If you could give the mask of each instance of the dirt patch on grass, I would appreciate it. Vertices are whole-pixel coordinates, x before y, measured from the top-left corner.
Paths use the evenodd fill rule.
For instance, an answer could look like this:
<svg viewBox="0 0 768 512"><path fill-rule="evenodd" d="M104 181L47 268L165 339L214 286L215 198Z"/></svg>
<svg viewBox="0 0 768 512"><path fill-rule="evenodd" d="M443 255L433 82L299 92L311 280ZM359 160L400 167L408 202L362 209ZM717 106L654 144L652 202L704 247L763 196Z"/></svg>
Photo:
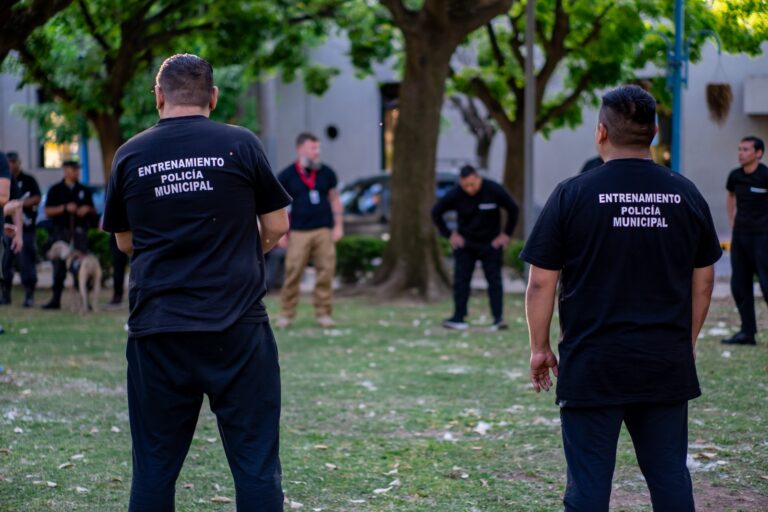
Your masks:
<svg viewBox="0 0 768 512"><path fill-rule="evenodd" d="M731 489L723 486L719 486L707 481L694 481L694 495L697 512L712 512L763 511L768 510L768 496L746 489ZM625 488L613 489L611 500L610 509L615 512L633 510L650 510L650 496L646 488L636 490Z"/></svg>

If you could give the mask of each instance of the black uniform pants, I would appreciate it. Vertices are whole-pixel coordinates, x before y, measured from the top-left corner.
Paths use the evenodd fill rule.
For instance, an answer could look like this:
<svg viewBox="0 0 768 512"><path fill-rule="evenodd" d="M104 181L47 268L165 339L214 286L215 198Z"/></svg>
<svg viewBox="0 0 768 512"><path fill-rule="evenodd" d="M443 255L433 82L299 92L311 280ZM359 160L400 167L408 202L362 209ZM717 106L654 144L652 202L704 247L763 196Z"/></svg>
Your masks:
<svg viewBox="0 0 768 512"><path fill-rule="evenodd" d="M115 235L113 233L110 237L110 248L113 270L113 299L121 301L123 297L126 266L129 264L128 256L118 249Z"/></svg>
<svg viewBox="0 0 768 512"><path fill-rule="evenodd" d="M493 248L490 244L478 245L468 243L463 247L454 250L454 282L453 286L454 296L454 320L463 320L467 314L467 306L470 295L470 289L471 281L477 261L480 260L488 285L488 294L494 321L500 321L503 317L503 290L501 270L502 264L502 249Z"/></svg>
<svg viewBox="0 0 768 512"><path fill-rule="evenodd" d="M37 282L36 261L37 256L36 249L36 235L34 230L23 230L23 246L22 250L19 254L15 254L11 251L10 246L12 238L4 236L5 242L5 253L2 259L3 265L4 287L10 289L13 281L14 273L14 262L17 262L21 275L22 283L25 288L33 290Z"/></svg>
<svg viewBox="0 0 768 512"><path fill-rule="evenodd" d="M687 402L667 404L636 404L621 406L591 408L561 407L562 434L567 467L567 484L564 499L564 511L569 512L608 512L616 456L617 444L622 423L626 425L632 439L639 465L650 491L654 512L691 512L695 511L690 475L686 465L687 453Z"/></svg>
<svg viewBox="0 0 768 512"><path fill-rule="evenodd" d="M280 380L276 343L269 324L240 322L223 332L201 333L164 333L139 338L129 337L127 348L129 414L133 447L133 475L129 512L172 512L174 508L175 484L193 437L204 395L208 395L212 412L216 415L221 439L234 478L237 512L271 512L284 510L279 457Z"/></svg>
<svg viewBox="0 0 768 512"><path fill-rule="evenodd" d="M732 293L741 318L742 325L741 330L748 334L755 334L757 330L754 300L754 275L757 274L763 295L768 301L768 233L742 233L734 232L732 236L731 249L731 263L732 267L731 284Z"/></svg>

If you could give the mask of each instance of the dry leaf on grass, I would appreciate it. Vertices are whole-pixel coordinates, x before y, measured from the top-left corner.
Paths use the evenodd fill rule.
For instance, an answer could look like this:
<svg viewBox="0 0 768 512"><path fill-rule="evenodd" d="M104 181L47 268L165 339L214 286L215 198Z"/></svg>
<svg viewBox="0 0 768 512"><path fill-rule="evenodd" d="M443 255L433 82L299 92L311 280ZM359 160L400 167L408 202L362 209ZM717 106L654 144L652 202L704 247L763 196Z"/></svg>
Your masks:
<svg viewBox="0 0 768 512"><path fill-rule="evenodd" d="M63 469L67 468L74 467L74 464L70 462L66 462L61 464L58 466L58 469Z"/></svg>
<svg viewBox="0 0 768 512"><path fill-rule="evenodd" d="M81 486L76 486L74 489L77 493L82 494L88 493L90 491L86 488Z"/></svg>
<svg viewBox="0 0 768 512"><path fill-rule="evenodd" d="M323 450L327 450L328 448L328 446L323 444L316 444L318 445L314 445L314 449Z"/></svg>
<svg viewBox="0 0 768 512"><path fill-rule="evenodd" d="M214 503L231 503L232 501L231 499L223 496L214 496L210 501Z"/></svg>
<svg viewBox="0 0 768 512"><path fill-rule="evenodd" d="M119 433L122 431L116 426L112 426L110 429L111 432L115 433Z"/></svg>
<svg viewBox="0 0 768 512"><path fill-rule="evenodd" d="M373 492L374 494L378 494L377 495L386 493L392 490L392 489L391 485L390 487L374 489Z"/></svg>
<svg viewBox="0 0 768 512"><path fill-rule="evenodd" d="M194 488L194 484L190 483L184 483L183 486L184 489L192 489Z"/></svg>
<svg viewBox="0 0 768 512"><path fill-rule="evenodd" d="M10 449L8 448L0 448L0 453L4 454L9 455L12 453Z"/></svg>
<svg viewBox="0 0 768 512"><path fill-rule="evenodd" d="M325 467L329 470L335 470L338 468L337 465L336 465L332 463L325 463Z"/></svg>

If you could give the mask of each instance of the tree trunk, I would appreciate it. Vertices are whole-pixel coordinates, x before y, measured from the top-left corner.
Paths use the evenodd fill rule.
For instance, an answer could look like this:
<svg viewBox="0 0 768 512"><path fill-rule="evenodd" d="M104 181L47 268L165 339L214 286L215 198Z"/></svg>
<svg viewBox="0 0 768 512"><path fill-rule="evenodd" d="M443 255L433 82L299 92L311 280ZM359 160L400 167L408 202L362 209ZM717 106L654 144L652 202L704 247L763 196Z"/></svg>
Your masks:
<svg viewBox="0 0 768 512"><path fill-rule="evenodd" d="M104 181L105 185L109 182L111 171L112 162L117 149L123 144L124 140L119 122L119 117L108 113L99 113L89 117L96 130L99 140L102 157Z"/></svg>
<svg viewBox="0 0 768 512"><path fill-rule="evenodd" d="M435 199L435 176L436 152L440 118L450 58L455 45L445 44L445 35L424 33L406 38L406 64L404 78L400 87L400 112L394 140L394 162L391 186L392 194L391 240L376 280L384 296L390 297L410 292L428 300L439 297L447 288L449 279L443 265L430 212Z"/></svg>
<svg viewBox="0 0 768 512"><path fill-rule="evenodd" d="M514 238L523 238L525 222L524 214L525 210L524 205L525 196L524 155L524 132L522 122L514 122L504 128L504 133L506 145L503 179L504 186L508 189L515 199L519 207L519 215L516 227L514 233Z"/></svg>

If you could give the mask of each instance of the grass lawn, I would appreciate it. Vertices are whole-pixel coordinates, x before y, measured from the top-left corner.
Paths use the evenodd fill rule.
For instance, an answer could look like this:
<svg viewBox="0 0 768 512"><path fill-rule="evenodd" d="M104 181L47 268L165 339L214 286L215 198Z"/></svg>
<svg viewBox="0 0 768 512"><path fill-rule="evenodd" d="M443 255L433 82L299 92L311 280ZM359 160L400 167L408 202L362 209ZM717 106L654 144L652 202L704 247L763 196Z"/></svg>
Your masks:
<svg viewBox="0 0 768 512"><path fill-rule="evenodd" d="M288 511L557 511L565 482L558 413L553 394L534 395L527 380L527 337L521 296L507 296L507 315L512 329L503 333L488 333L478 324L467 334L444 331L439 325L450 305L373 305L359 298L337 301L338 330L324 331L313 324L306 298L297 325L278 335L283 381L282 457ZM6 369L0 376L0 511L81 510L125 511L130 484L130 443L125 392L124 310L82 317L68 312L27 311L17 305L0 309L0 321L8 332L0 337L0 362ZM764 337L757 347L722 348L716 331L700 340L698 362L704 396L692 402L690 412L690 451L699 510L768 510L768 353ZM214 420L205 404L195 438L177 486L178 511L233 510L234 490ZM650 510L649 500L626 433L621 435L612 510ZM724 301L714 305L704 333L734 319L732 304ZM473 297L473 311L486 312L485 297Z"/></svg>

